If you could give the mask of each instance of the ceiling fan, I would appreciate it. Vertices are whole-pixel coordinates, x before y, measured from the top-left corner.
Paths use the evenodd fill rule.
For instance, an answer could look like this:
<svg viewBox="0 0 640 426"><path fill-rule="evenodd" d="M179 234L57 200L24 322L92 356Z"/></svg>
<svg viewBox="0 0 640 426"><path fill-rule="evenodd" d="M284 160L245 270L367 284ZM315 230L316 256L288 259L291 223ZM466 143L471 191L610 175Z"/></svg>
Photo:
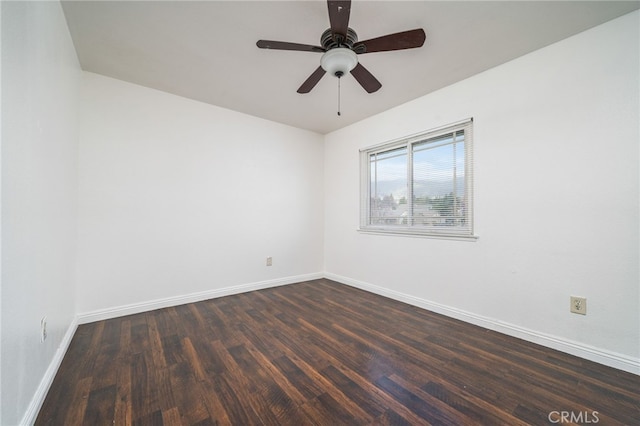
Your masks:
<svg viewBox="0 0 640 426"><path fill-rule="evenodd" d="M268 49L301 51L323 53L319 66L298 89L298 93L309 93L327 72L339 78L350 72L359 83L368 93L372 93L381 88L381 84L358 60L357 55L368 53L416 48L421 47L426 39L426 35L423 29L416 29L387 35L363 41L358 41L356 32L348 26L350 14L351 1L337 1L327 0L330 28L324 31L321 37L321 46L310 45L280 41L258 40L256 44L259 48Z"/></svg>

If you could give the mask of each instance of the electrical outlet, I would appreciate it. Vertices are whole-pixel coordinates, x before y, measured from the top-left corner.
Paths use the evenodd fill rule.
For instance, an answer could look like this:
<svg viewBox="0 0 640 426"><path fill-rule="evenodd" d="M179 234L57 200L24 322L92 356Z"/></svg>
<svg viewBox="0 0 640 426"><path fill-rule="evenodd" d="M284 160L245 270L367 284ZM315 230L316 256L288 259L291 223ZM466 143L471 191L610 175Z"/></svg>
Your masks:
<svg viewBox="0 0 640 426"><path fill-rule="evenodd" d="M42 343L46 340L47 336L47 320L46 316L41 319L40 330L40 342Z"/></svg>
<svg viewBox="0 0 640 426"><path fill-rule="evenodd" d="M266 260L266 266L272 266L272 257L267 257Z"/></svg>
<svg viewBox="0 0 640 426"><path fill-rule="evenodd" d="M570 299L570 312L583 315L586 315L587 303L587 302L586 298L582 297L571 296Z"/></svg>

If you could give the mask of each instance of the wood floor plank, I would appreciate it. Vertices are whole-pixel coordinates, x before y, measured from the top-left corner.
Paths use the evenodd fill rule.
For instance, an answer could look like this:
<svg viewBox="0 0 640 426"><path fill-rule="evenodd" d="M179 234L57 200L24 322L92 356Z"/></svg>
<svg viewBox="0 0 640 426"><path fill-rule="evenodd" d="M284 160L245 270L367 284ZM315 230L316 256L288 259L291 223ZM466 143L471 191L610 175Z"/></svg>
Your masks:
<svg viewBox="0 0 640 426"><path fill-rule="evenodd" d="M131 395L132 391L131 380L131 372L130 357L126 358L122 358L122 362L117 366L116 381L116 396L114 412L114 424L119 425L131 425L133 421L132 416L132 399Z"/></svg>
<svg viewBox="0 0 640 426"><path fill-rule="evenodd" d="M459 422L459 418L448 417L446 413L422 399L390 378L385 376L376 381L377 386L393 396L399 402L408 408L430 424L457 426L459 424L465 424Z"/></svg>
<svg viewBox="0 0 640 426"><path fill-rule="evenodd" d="M288 382L292 385L296 393L302 395L305 401L312 399L320 395L325 390L307 375L293 362L285 354L280 357L273 360L273 363L286 378Z"/></svg>
<svg viewBox="0 0 640 426"><path fill-rule="evenodd" d="M203 301L79 326L36 420L36 425L320 425L521 425L560 422L563 412L608 425L635 425L640 417L640 376L611 368L341 284L322 279Z"/></svg>
<svg viewBox="0 0 640 426"><path fill-rule="evenodd" d="M256 411L266 414L270 412L272 416L261 416L261 420L267 424L300 424L302 414L297 407L307 401L302 399L295 402L282 388L269 369L263 364L255 359L252 351L248 350L247 345L245 344L230 348L230 352L246 376L251 377L256 389L256 393L253 404ZM290 386L289 382L281 382L286 386Z"/></svg>
<svg viewBox="0 0 640 426"><path fill-rule="evenodd" d="M289 399L297 405L301 405L306 402L307 398L300 393L294 385L290 381L267 356L256 347L251 341L247 340L244 345L253 358L261 365L262 365L268 375L286 394Z"/></svg>
<svg viewBox="0 0 640 426"><path fill-rule="evenodd" d="M221 424L238 424L245 425L253 424L257 421L253 415L252 408L242 398L243 392L235 392L233 385L234 382L227 379L226 374L214 375L208 382L203 384L205 390L214 393L216 398L220 401L223 410L214 409L209 413Z"/></svg>
<svg viewBox="0 0 640 426"><path fill-rule="evenodd" d="M163 369L167 367L166 360L162 343L162 336L159 331L157 322L156 321L156 316L152 313L146 315L147 322L148 326L149 342L150 345L153 363L155 368Z"/></svg>
<svg viewBox="0 0 640 426"><path fill-rule="evenodd" d="M50 417L45 424L52 424L50 425L62 424L75 425L84 424L85 415L87 407L87 402L92 381L92 377L86 377L78 380L77 384L72 389L71 400L67 410L62 413L58 420L49 421L52 419Z"/></svg>
<svg viewBox="0 0 640 426"><path fill-rule="evenodd" d="M484 424L500 424L505 422L509 416L505 411L499 417L495 413L495 406L491 405L480 399L462 391L457 392L446 385L442 383L429 382L420 387L423 391L442 401L471 419L471 423ZM507 420L510 426L523 426L527 424L521 421L515 416Z"/></svg>
<svg viewBox="0 0 640 426"><path fill-rule="evenodd" d="M131 397L132 412L135 413L134 419L144 418L157 410L155 405L157 388L154 386L156 376L151 359L151 354L138 352L133 354L131 360Z"/></svg>
<svg viewBox="0 0 640 426"><path fill-rule="evenodd" d="M282 410L282 406L292 406L292 400L282 390L278 384L272 379L268 373L254 358L244 345L239 345L229 348L229 352L244 374L250 381L250 388L252 391L248 397L248 401L256 412L260 414L261 421L267 424L276 424L280 423L275 413L279 414Z"/></svg>
<svg viewBox="0 0 640 426"><path fill-rule="evenodd" d="M372 417L376 418L382 415L387 410L388 406L385 406L381 401L371 397L370 386L366 390L353 381L334 366L330 365L321 372L323 376L329 380L355 403Z"/></svg>
<svg viewBox="0 0 640 426"><path fill-rule="evenodd" d="M90 393L87 400L87 406L84 418L82 423L97 425L107 425L111 423L114 418L116 398L116 388L115 384L110 386L92 391Z"/></svg>
<svg viewBox="0 0 640 426"><path fill-rule="evenodd" d="M247 377L229 350L238 346L237 344L228 348L224 347L220 341L215 341L212 346L226 368L226 371L222 374L223 380L216 383L222 387L225 397L224 401L227 412L231 411L235 419L239 414L241 419L240 424L259 424L263 423L261 416L272 418L272 413L268 412L257 412L256 408L264 405L260 398L256 384L252 381L250 377ZM235 343L236 339L231 340Z"/></svg>
<svg viewBox="0 0 640 426"><path fill-rule="evenodd" d="M204 421L210 418L210 413L200 393L200 389L197 381L194 376L192 366L187 361L174 365L170 368L168 378L174 405L179 408L183 424L191 425Z"/></svg>
<svg viewBox="0 0 640 426"><path fill-rule="evenodd" d="M418 420L411 422L407 420L392 410L388 409L380 416L373 421L372 426L411 426L424 424L428 424L428 423Z"/></svg>
<svg viewBox="0 0 640 426"><path fill-rule="evenodd" d="M202 381L197 383L199 394L202 396L203 402L210 415L209 419L215 424L220 425L232 425L231 421L221 400L221 396L218 388L214 388L212 384L213 380Z"/></svg>
<svg viewBox="0 0 640 426"><path fill-rule="evenodd" d="M162 412L162 424L167 425L183 425L179 410L176 406ZM114 423L117 424L119 423Z"/></svg>

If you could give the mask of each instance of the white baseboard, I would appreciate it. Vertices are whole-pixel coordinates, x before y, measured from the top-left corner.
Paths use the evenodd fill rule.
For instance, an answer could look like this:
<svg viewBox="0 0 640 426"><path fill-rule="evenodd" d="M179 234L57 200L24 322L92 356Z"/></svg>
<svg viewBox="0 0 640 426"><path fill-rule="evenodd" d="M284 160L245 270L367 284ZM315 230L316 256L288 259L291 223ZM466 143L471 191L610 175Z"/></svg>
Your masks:
<svg viewBox="0 0 640 426"><path fill-rule="evenodd" d="M367 291L447 316L518 338L563 352L608 366L635 374L640 376L640 359L634 358L551 335L479 315L392 290L331 273L325 273L325 278L329 279Z"/></svg>
<svg viewBox="0 0 640 426"><path fill-rule="evenodd" d="M55 354L38 386L34 395L19 425L33 425L42 406L47 394L60 366L69 347L78 325L77 318L74 318L65 333Z"/></svg>
<svg viewBox="0 0 640 426"><path fill-rule="evenodd" d="M215 298L284 285L300 282L323 278L324 274L320 272L316 273L287 277L271 280L239 285L183 295L148 301L104 309L78 314L78 323L82 324L150 311L152 310L192 303Z"/></svg>

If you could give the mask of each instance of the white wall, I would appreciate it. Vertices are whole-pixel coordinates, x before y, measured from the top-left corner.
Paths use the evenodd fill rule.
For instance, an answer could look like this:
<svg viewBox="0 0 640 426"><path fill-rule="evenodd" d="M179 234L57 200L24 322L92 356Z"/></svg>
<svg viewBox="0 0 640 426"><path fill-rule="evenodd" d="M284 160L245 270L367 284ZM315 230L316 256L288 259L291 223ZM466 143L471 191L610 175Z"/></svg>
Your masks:
<svg viewBox="0 0 640 426"><path fill-rule="evenodd" d="M75 267L77 192L77 93L79 86L80 69L60 5L56 2L2 2L2 133L2 193L1 358L2 392L0 424L14 425L33 416L38 408L31 404L55 357L59 357L58 348L75 319ZM44 315L48 320L48 338L43 344L39 341L40 321Z"/></svg>
<svg viewBox="0 0 640 426"><path fill-rule="evenodd" d="M78 312L82 314L163 300L238 286L301 279L310 274L320 275L323 270L323 139L320 135L90 73L84 73L81 107L80 131L79 264ZM273 256L273 267L265 266L266 256Z"/></svg>
<svg viewBox="0 0 640 426"><path fill-rule="evenodd" d="M639 214L639 13L635 12L618 19L326 136L325 172L325 271L331 277L418 304L552 346L556 337L565 351L575 344L581 356L593 351L593 358L640 373ZM358 149L453 122L474 117L475 147L475 219L478 241L468 242L358 234L359 170ZM588 300L588 315L569 314L569 295L585 296Z"/></svg>

